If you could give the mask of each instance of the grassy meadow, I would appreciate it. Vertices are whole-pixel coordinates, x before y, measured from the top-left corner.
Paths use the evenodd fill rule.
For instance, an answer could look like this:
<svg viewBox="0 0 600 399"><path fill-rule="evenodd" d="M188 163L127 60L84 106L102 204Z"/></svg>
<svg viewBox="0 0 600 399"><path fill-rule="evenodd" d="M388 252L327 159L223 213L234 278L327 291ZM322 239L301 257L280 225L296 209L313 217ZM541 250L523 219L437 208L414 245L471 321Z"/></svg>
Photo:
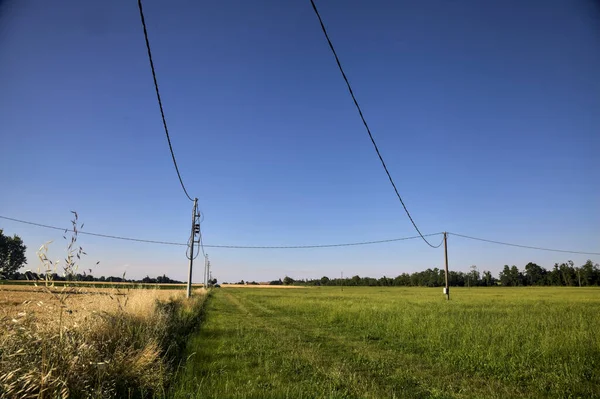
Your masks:
<svg viewBox="0 0 600 399"><path fill-rule="evenodd" d="M600 288L453 288L451 301L447 302L440 288L415 288L323 287L287 290L244 288L223 288L215 290L207 306L206 318L197 334L188 341L186 366L179 372L178 380L166 397L185 398L527 398L600 398Z"/></svg>
<svg viewBox="0 0 600 399"><path fill-rule="evenodd" d="M37 284L39 286L11 285L0 285L0 397L4 399L21 398L134 398L164 395L177 370L189 335L199 324L206 295L205 290L196 290L192 301L186 300L184 291L95 287L75 285L70 286Z"/></svg>

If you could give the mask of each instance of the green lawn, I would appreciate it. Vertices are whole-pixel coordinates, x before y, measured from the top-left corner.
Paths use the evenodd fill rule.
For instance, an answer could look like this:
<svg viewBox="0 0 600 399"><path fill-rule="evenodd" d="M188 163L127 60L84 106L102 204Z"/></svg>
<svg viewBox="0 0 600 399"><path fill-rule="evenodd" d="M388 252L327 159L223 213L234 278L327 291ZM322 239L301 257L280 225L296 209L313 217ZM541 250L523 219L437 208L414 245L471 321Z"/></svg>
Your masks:
<svg viewBox="0 0 600 399"><path fill-rule="evenodd" d="M213 290L204 324L199 332L188 344L188 360L170 397L187 398L501 398L523 397L600 398L600 288L489 288L453 289L451 302L445 301L441 288L343 288L326 287L291 289L224 288Z"/></svg>

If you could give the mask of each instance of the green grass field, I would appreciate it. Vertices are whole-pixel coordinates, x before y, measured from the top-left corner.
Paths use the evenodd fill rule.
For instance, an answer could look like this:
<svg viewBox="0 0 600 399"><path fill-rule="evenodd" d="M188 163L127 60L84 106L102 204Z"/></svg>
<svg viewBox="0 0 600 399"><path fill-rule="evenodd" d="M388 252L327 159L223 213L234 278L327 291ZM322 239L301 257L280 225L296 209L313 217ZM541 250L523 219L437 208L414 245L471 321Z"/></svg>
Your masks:
<svg viewBox="0 0 600 399"><path fill-rule="evenodd" d="M216 290L208 305L206 319L200 331L188 344L188 360L170 397L185 398L452 398L502 398L527 397L600 398L600 288L491 288L453 289L451 302L446 302L440 288L343 288L322 288L278 289L227 288Z"/></svg>

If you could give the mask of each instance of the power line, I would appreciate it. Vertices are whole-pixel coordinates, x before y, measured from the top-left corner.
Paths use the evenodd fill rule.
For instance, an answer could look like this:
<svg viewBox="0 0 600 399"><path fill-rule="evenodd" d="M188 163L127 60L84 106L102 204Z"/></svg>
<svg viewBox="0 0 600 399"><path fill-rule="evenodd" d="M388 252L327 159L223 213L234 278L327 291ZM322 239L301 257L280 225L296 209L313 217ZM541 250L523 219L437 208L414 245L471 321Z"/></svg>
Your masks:
<svg viewBox="0 0 600 399"><path fill-rule="evenodd" d="M163 241L141 239L126 237L95 233L83 231L78 231L78 234L82 234L106 238L122 240L139 242L169 245L187 246L188 244L179 243ZM16 222L50 229L59 230L65 232L65 233L71 229L67 228L64 228L37 223L16 219L3 216L0 216L0 218Z"/></svg>
<svg viewBox="0 0 600 399"><path fill-rule="evenodd" d="M320 248L343 247L378 244L417 239L422 236L410 236L383 240L367 241L347 243L329 244L307 245L279 246L252 246L230 245L211 245L203 244L202 246L208 248L241 249L307 249ZM448 232L448 234L468 239L491 243L528 249L567 253L591 255L600 255L600 253L545 248L497 241ZM141 239L81 231L77 233L105 238L147 243L180 246L188 246L190 243L181 243L165 241ZM0 218L11 221L66 232L71 229L65 228L37 223L3 216L0 216ZM442 232L423 235L426 237L434 236L443 234Z"/></svg>
<svg viewBox="0 0 600 399"><path fill-rule="evenodd" d="M325 27L322 19L313 0L310 0L314 11L318 19L325 37L334 56L340 71L360 116L381 163L394 190L408 217L421 238L431 247L434 248L440 247L431 244L420 231L410 214L406 206L403 201L387 167L375 141L356 98L346 75Z"/></svg>
<svg viewBox="0 0 600 399"><path fill-rule="evenodd" d="M367 245L378 244L415 239L421 238L419 236L414 236L410 237L406 237L382 240L346 243L332 244L306 245L280 246L251 246L229 245L212 245L202 244L203 253L204 255L204 247L209 248L240 249L307 249L322 248L341 247ZM167 245L184 246L188 246L190 243L180 243L164 241L133 238L82 231L78 231L79 234L83 234L100 237L114 239L147 243ZM21 220L0 215L0 219L4 219L16 222L35 226L67 232L70 229ZM433 236L442 234L444 233L432 233L424 236Z"/></svg>
<svg viewBox="0 0 600 399"><path fill-rule="evenodd" d="M163 124L173 162L182 188L185 194L190 201L194 201L193 200L188 193L185 187L177 164L172 145L170 138L166 120L161 99L160 93L151 52L143 10L142 5L142 1L138 0L138 4L140 15L142 25L147 49L148 57L150 65L159 106Z"/></svg>
<svg viewBox="0 0 600 399"><path fill-rule="evenodd" d="M592 252L575 251L569 250L554 249L539 247L516 244L497 241L475 237L454 233L447 233L449 234L468 239L486 242L496 244L508 246L518 247L520 248L531 249L547 251L555 252L568 253L578 254L593 255L600 255L600 253Z"/></svg>
<svg viewBox="0 0 600 399"><path fill-rule="evenodd" d="M382 240L357 242L349 243L331 244L309 245L283 246L241 246L219 245L204 245L205 247L220 248L252 249L305 249L322 248L341 247L354 246L378 244L385 243L408 240L421 238L423 236L412 236L410 237L406 237ZM442 232L438 233L427 234L424 236L433 236L443 234Z"/></svg>
<svg viewBox="0 0 600 399"><path fill-rule="evenodd" d="M199 240L201 251L204 257L206 257L206 253L205 253L203 240L201 228L200 229L200 236Z"/></svg>

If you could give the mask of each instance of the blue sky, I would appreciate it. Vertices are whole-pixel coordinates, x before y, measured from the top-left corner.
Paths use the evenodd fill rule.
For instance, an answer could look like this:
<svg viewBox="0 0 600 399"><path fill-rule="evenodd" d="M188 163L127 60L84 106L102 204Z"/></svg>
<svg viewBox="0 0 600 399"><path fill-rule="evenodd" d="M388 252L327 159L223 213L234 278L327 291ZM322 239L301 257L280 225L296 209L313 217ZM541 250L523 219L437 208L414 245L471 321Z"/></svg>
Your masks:
<svg viewBox="0 0 600 399"><path fill-rule="evenodd" d="M600 148L600 11L594 2L546 1L317 1L318 6L353 88L406 205L423 233L446 231L535 246L600 252L600 168L597 161ZM144 8L158 79L174 148L185 184L205 215L203 231L206 244L285 245L349 242L411 236L416 234L393 192L362 125L308 1L144 1ZM192 207L180 188L170 156L153 87L136 2L108 1L17 2L3 1L0 10L0 156L1 176L0 215L67 227L71 210L77 210L88 231L131 237L186 242ZM221 281L346 275L394 276L431 267L443 267L443 249L433 250L417 239L395 243L358 247L306 250L242 250L208 249L215 276ZM132 243L82 236L79 242L89 254L81 268L92 267L94 275L127 275L133 277L164 274L184 280L187 266L184 248ZM496 246L450 236L449 247L450 269L466 270L471 264L497 273L504 264L523 266L531 260L547 267L572 258L578 265L595 256L563 254ZM52 239L50 256L61 259L66 245L59 232L0 220L5 233L21 235L28 246L29 268L36 269L35 248Z"/></svg>

